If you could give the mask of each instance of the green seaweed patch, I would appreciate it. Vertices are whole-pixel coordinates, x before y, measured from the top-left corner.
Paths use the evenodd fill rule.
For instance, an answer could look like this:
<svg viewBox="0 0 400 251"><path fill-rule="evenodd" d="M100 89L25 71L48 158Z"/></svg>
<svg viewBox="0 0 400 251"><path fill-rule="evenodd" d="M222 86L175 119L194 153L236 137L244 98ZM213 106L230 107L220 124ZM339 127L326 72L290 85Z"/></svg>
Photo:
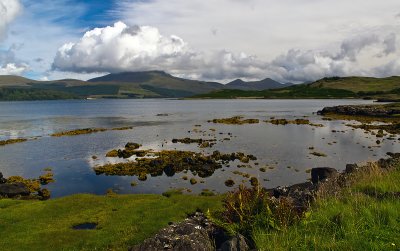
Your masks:
<svg viewBox="0 0 400 251"><path fill-rule="evenodd" d="M259 119L243 119L243 117L241 116L235 116L230 118L215 119L207 121L210 123L223 124L237 125L250 124L257 124L259 123Z"/></svg>
<svg viewBox="0 0 400 251"><path fill-rule="evenodd" d="M42 185L47 185L47 184L55 182L53 173L51 172L47 172L43 175L39 176L39 180Z"/></svg>
<svg viewBox="0 0 400 251"><path fill-rule="evenodd" d="M102 166L94 167L94 170L97 175L105 174L106 175L129 176L138 176L140 181L146 180L149 173L152 176L160 176L164 174L171 177L178 173L190 171L202 178L209 177L217 170L228 164L229 162L237 160L242 161L253 160L257 158L252 155L246 155L240 152L237 153L225 154L215 151L210 155L188 151L165 150L158 152L153 152L151 157L139 158L134 161L112 164L107 164Z"/></svg>
<svg viewBox="0 0 400 251"><path fill-rule="evenodd" d="M95 133L108 131L112 130L116 131L129 130L134 128L132 127L121 127L117 128L113 128L109 129L105 128L90 128L78 129L67 131L55 133L51 134L50 136L54 137L73 136L89 134Z"/></svg>
<svg viewBox="0 0 400 251"><path fill-rule="evenodd" d="M212 146L216 144L214 143L218 140L214 139L194 139L188 137L181 139L172 139L172 143L173 143L192 144L194 144L192 143L199 144L197 145L201 148L213 147Z"/></svg>
<svg viewBox="0 0 400 251"><path fill-rule="evenodd" d="M190 180L190 184L193 185L197 184L198 182L195 178L191 178Z"/></svg>
<svg viewBox="0 0 400 251"><path fill-rule="evenodd" d="M315 124L310 122L310 120L306 119L294 119L296 120L279 119L272 118L269 120L264 121L264 122L275 125L286 125L290 124L301 125L309 125L315 127L324 127L324 125L320 124Z"/></svg>
<svg viewBox="0 0 400 251"><path fill-rule="evenodd" d="M3 146L11 144L26 142L28 140L26 139L21 138L19 139L15 139L1 140L0 142L0 146Z"/></svg>
<svg viewBox="0 0 400 251"><path fill-rule="evenodd" d="M388 124L374 125L370 124L366 124L356 125L349 124L345 125L356 129L362 129L366 131L370 132L373 130L378 130L377 134L376 132L376 137L382 137L387 136L384 134L384 130L385 131L391 134L400 134L400 123L396 122L397 123Z"/></svg>
<svg viewBox="0 0 400 251"><path fill-rule="evenodd" d="M7 183L22 183L26 185L31 193L35 193L39 191L41 187L40 181L37 179L26 179L20 176L9 176L11 177L7 178Z"/></svg>
<svg viewBox="0 0 400 251"><path fill-rule="evenodd" d="M38 179L27 179L20 176L10 176L10 177L6 179L6 183L12 184L13 183L21 183L23 184L29 189L30 195L26 197L23 198L27 199L35 199L46 200L50 198L50 191L47 189L43 189L41 186L41 182L40 178Z"/></svg>
<svg viewBox="0 0 400 251"><path fill-rule="evenodd" d="M56 137L71 136L82 135L86 134L90 134L94 133L107 131L107 129L101 128L86 128L82 129L78 129L69 131L67 131L57 133L51 134L52 137Z"/></svg>
<svg viewBox="0 0 400 251"><path fill-rule="evenodd" d="M233 171L232 173L236 175L239 175L245 178L250 178L250 174L238 171Z"/></svg>
<svg viewBox="0 0 400 251"><path fill-rule="evenodd" d="M113 128L110 130L117 131L130 130L134 128L132 126L128 126L126 127Z"/></svg>
<svg viewBox="0 0 400 251"><path fill-rule="evenodd" d="M309 154L319 157L326 157L328 156L324 153L314 151Z"/></svg>
<svg viewBox="0 0 400 251"><path fill-rule="evenodd" d="M106 155L106 157L118 157L118 150L114 150L116 149L109 151Z"/></svg>

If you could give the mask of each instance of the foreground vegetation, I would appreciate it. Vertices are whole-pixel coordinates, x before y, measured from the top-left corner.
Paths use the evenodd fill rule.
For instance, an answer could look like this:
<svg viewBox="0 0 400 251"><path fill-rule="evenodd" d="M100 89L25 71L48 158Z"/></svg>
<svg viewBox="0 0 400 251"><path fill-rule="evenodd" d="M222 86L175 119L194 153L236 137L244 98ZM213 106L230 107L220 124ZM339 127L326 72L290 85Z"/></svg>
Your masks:
<svg viewBox="0 0 400 251"><path fill-rule="evenodd" d="M398 182L400 178L400 167L390 172L385 171L377 166L368 171L359 173L354 179L353 184L348 188L344 189L334 196L327 196L320 192L318 199L308 212L304 214L302 219L292 224L281 225L280 229L268 228L259 224L254 225L251 232L255 244L259 250L399 250L400 244L400 210L400 186Z"/></svg>
<svg viewBox="0 0 400 251"><path fill-rule="evenodd" d="M192 213L198 209L205 211L209 209L218 209L221 205L221 197L211 196L204 197L200 196L181 195L177 194L168 198L160 195L112 195L106 196L84 195L76 195L63 198L45 201L25 201L4 199L0 200L0 234L4 237L0 241L0 250L126 250L131 246L139 243L154 234L160 229L168 225L168 222L183 220L188 213ZM98 223L97 228L93 230L74 230L73 226L83 223Z"/></svg>

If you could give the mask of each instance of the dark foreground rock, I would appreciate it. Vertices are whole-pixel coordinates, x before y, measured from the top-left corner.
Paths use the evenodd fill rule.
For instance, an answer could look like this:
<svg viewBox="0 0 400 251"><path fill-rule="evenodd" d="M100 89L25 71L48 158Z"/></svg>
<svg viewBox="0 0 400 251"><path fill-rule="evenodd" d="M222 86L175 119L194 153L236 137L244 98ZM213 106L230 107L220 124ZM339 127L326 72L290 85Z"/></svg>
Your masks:
<svg viewBox="0 0 400 251"><path fill-rule="evenodd" d="M28 187L25 184L21 183L3 183L5 184L0 184L0 196L11 198L13 198L19 196L26 196L30 195L30 191Z"/></svg>
<svg viewBox="0 0 400 251"><path fill-rule="evenodd" d="M348 115L359 116L368 116L387 117L392 116L398 114L400 114L400 110L398 109L394 109L387 106L367 105L342 105L344 106L327 107L323 108L323 110L317 112L321 115L334 114Z"/></svg>
<svg viewBox="0 0 400 251"><path fill-rule="evenodd" d="M216 226L207 219L203 213L197 212L190 216L182 222L176 224L174 223L158 232L155 236L146 240L141 244L130 249L132 251L163 250L185 251L189 250L198 251L212 251L216 250L227 251L245 251L250 250L244 237L239 235L229 238L227 234L220 228Z"/></svg>
<svg viewBox="0 0 400 251"><path fill-rule="evenodd" d="M338 175L338 171L336 169L327 167L320 167L318 168L313 168L311 171L311 179L313 184L316 184L320 182L321 181L326 181L327 179L334 178Z"/></svg>

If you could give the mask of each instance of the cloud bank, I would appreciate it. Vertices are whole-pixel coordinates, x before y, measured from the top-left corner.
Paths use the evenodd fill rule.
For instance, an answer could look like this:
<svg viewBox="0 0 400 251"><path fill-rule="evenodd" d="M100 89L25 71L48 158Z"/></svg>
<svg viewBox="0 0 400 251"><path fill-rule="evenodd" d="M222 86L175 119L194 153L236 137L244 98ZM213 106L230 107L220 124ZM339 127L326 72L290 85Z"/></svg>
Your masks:
<svg viewBox="0 0 400 251"><path fill-rule="evenodd" d="M5 38L7 28L10 23L17 17L20 12L22 8L21 3L17 0L0 0L0 41Z"/></svg>
<svg viewBox="0 0 400 251"><path fill-rule="evenodd" d="M15 57L15 51L21 47L14 44L7 50L0 50L0 75L20 75L24 73L28 68L26 64L19 62ZM6 38L7 30L8 27L11 23L20 13L22 9L22 6L18 0L0 0L0 42Z"/></svg>
<svg viewBox="0 0 400 251"><path fill-rule="evenodd" d="M217 50L204 52L195 50L181 38L173 35L169 36L163 36L157 28L148 26L129 26L122 22L118 22L111 26L96 28L85 33L77 43L68 43L59 48L53 63L53 69L63 71L82 73L158 70L164 70L178 76L190 78L222 81L237 78L255 79L270 77L282 82L300 82L311 81L328 76L372 75L379 77L389 75L400 74L399 62L397 60L397 35L393 32L382 38L376 34L366 34L353 37L342 42L336 52L292 49L270 61L261 60L245 53L235 53L225 50ZM381 61L391 62L382 66ZM362 65L362 62L368 62L368 65ZM364 60L365 56L368 60Z"/></svg>
<svg viewBox="0 0 400 251"><path fill-rule="evenodd" d="M18 45L14 44L8 50L2 51L0 49L0 75L21 75L29 69L29 66L25 63L22 62L15 57L15 51L19 50L21 46L22 45Z"/></svg>

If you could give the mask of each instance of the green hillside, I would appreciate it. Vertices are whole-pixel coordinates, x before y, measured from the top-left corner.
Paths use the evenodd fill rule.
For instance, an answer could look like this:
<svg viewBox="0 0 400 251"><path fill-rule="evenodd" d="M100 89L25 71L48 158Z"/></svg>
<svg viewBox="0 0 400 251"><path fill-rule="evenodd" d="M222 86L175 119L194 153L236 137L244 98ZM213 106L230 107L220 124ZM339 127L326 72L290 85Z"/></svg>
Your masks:
<svg viewBox="0 0 400 251"><path fill-rule="evenodd" d="M164 72L156 71L151 71L147 72L131 72L112 74L86 81L69 79L50 81L37 81L25 78L14 76L0 76L0 100L5 100L9 101L16 100L33 100L56 99L87 98L160 98L164 97L171 98L186 97L209 92L216 89L220 89L224 87L222 84L190 80L174 77Z"/></svg>
<svg viewBox="0 0 400 251"><path fill-rule="evenodd" d="M378 78L356 77L350 77L344 78L334 77L332 78L325 78L310 84L301 84L279 89L259 91L226 90L219 90L211 92L207 94L196 95L192 98L275 98L357 98L387 100L400 100L400 77Z"/></svg>

